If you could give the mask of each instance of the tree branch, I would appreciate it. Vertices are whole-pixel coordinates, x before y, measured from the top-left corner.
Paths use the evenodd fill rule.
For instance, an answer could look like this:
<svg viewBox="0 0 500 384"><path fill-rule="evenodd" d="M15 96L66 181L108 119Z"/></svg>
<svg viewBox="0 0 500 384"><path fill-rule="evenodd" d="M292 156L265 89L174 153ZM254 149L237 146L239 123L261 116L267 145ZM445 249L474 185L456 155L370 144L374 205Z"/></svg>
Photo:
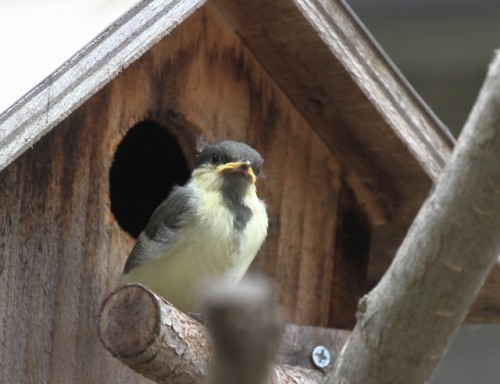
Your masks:
<svg viewBox="0 0 500 384"><path fill-rule="evenodd" d="M212 347L206 328L196 321L175 308L141 285L137 284L130 284L119 288L110 294L103 303L99 321L99 336L106 349L123 363L142 375L158 383L201 383L207 375Z"/></svg>
<svg viewBox="0 0 500 384"><path fill-rule="evenodd" d="M421 209L400 248L391 266L375 289L360 301L357 324L327 383L419 383L428 382L458 327L500 253L500 55L497 54L490 67L486 80L457 145L434 190Z"/></svg>
<svg viewBox="0 0 500 384"><path fill-rule="evenodd" d="M248 289L239 292L232 287L232 294L226 294L218 299L210 299L208 312L214 319L209 318L214 335L214 344L210 338L209 333L204 326L183 313L143 286L136 284L131 284L119 288L110 294L103 304L99 322L99 335L105 348L123 363L144 376L158 383L206 383L210 373L217 384L226 382L280 384L294 383L317 384L324 381L324 376L316 371L299 367L272 364L268 362L277 345L278 335L275 319L269 300L265 295L255 294L248 295ZM238 371L242 376L236 381L230 381ZM228 366L228 361L237 365L233 367Z"/></svg>

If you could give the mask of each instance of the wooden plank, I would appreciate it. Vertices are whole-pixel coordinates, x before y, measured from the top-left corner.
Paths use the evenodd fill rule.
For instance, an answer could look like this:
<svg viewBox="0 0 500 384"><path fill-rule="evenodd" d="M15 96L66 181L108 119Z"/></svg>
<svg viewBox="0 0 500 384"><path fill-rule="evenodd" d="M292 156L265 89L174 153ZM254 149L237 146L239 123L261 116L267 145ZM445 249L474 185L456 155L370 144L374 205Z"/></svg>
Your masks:
<svg viewBox="0 0 500 384"><path fill-rule="evenodd" d="M379 150L387 149L404 153L404 147L414 155L426 172L433 177L438 175L453 144L453 140L441 124L402 78L342 1L277 0L271 4L265 1L246 1L216 0L215 2L257 57L304 114L308 120L321 123L314 127L331 147L336 149L342 144L352 145L359 142L372 151L377 150L374 142L379 141ZM396 143L381 143L374 134L388 142L397 138ZM366 138L361 137L361 125Z"/></svg>
<svg viewBox="0 0 500 384"><path fill-rule="evenodd" d="M295 310L294 321L300 324L313 324L325 327L329 325L329 316L331 309L332 278L337 267L334 262L335 256L336 228L338 217L342 170L337 160L331 156L329 149L315 134L311 142L309 158L309 167L303 188L305 189L305 211L303 217L302 244Z"/></svg>
<svg viewBox="0 0 500 384"><path fill-rule="evenodd" d="M126 383L148 383L134 373L125 371L106 354L99 345L95 328L96 315L109 283L119 271L123 255L131 245L130 238L118 235L116 223L107 221L108 201L107 165L111 164L112 152L92 150L101 146L108 131L101 128L108 123L106 108L98 112L98 105L108 106L109 101L102 92L87 105L89 109L82 108L13 164L0 173L0 184L4 192L0 212L2 227L0 245L1 284L0 299L0 322L2 326L0 358L0 382L69 382L78 383L115 381Z"/></svg>
<svg viewBox="0 0 500 384"><path fill-rule="evenodd" d="M280 228L277 253L275 260L277 266L273 278L278 282L276 292L280 303L292 322L299 322L298 317L309 317L315 313L301 313L297 310L300 306L299 301L299 276L302 266L301 259L305 256L302 252L302 244L304 240L304 222L306 203L306 189L303 181L307 178L310 158L309 154L312 136L312 130L304 130L300 123L291 120L288 130L288 139L286 143L286 156L283 164L285 168L282 172L283 194L280 202L274 202L280 213ZM317 276L314 276L309 283L314 285Z"/></svg>
<svg viewBox="0 0 500 384"><path fill-rule="evenodd" d="M205 2L204 0L170 1L156 0L151 2L142 1L125 14L79 52L12 106L0 115L0 171L51 129L119 73L179 24L189 15Z"/></svg>
<svg viewBox="0 0 500 384"><path fill-rule="evenodd" d="M331 281L331 303L328 324L332 328L352 329L356 322L356 314L360 298L367 293L367 277L371 240L371 226L366 216L355 199L352 190L344 184L340 192L337 225L336 229L335 248L333 259L334 268Z"/></svg>

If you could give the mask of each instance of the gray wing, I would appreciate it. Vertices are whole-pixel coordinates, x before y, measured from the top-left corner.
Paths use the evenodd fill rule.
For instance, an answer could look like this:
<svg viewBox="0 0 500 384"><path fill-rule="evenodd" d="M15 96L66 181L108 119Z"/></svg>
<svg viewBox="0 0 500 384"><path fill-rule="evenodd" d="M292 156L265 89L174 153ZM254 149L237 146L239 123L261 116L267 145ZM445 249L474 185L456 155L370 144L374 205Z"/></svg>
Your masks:
<svg viewBox="0 0 500 384"><path fill-rule="evenodd" d="M175 187L168 197L159 205L153 213L144 231L140 234L134 247L125 264L123 273L127 273L136 267L140 265L149 258L165 251L168 247L170 242L175 235L178 229L182 226L190 212L192 211L189 204L193 195L188 186L182 187Z"/></svg>

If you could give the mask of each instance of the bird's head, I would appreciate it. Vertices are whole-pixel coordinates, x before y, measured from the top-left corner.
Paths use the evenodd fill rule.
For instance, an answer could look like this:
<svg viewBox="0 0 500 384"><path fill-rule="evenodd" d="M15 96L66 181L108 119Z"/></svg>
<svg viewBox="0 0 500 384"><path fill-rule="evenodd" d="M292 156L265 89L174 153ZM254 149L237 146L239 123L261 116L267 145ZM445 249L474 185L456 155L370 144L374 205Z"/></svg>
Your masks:
<svg viewBox="0 0 500 384"><path fill-rule="evenodd" d="M255 185L256 180L260 172L263 160L259 153L251 147L244 143L233 141L224 141L207 146L201 150L196 159L195 168L193 172L193 179L199 179L207 188L220 189L227 189L232 190L237 193L242 192Z"/></svg>

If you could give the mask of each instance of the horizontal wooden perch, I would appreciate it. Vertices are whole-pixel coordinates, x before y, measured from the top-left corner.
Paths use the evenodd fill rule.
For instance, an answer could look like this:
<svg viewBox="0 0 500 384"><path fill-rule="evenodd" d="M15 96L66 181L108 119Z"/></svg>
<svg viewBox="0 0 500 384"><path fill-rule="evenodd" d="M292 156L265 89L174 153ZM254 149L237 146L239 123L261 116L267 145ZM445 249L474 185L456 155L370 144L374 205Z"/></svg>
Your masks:
<svg viewBox="0 0 500 384"><path fill-rule="evenodd" d="M206 383L208 378L218 384L234 382L234 375L237 371L241 375L236 382L256 384L260 382L268 384L299 383L320 383L324 381L324 375L317 371L310 369L269 363L280 337L275 314L269 312L268 303L264 300L260 311L258 296L252 295L233 289L231 295L219 295L220 300L209 299L207 311L209 317L211 333L206 327L180 311L158 296L141 285L131 284L120 288L111 293L103 303L99 324L99 336L106 349L123 363L144 376L158 383ZM259 355L265 357L265 361L255 357ZM257 381L260 375L263 381Z"/></svg>
<svg viewBox="0 0 500 384"><path fill-rule="evenodd" d="M193 319L181 312L141 285L135 284L122 287L110 294L103 304L99 324L99 336L106 349L123 363L144 376L159 383L194 383L201 382L207 376L210 354L212 349L207 329Z"/></svg>

